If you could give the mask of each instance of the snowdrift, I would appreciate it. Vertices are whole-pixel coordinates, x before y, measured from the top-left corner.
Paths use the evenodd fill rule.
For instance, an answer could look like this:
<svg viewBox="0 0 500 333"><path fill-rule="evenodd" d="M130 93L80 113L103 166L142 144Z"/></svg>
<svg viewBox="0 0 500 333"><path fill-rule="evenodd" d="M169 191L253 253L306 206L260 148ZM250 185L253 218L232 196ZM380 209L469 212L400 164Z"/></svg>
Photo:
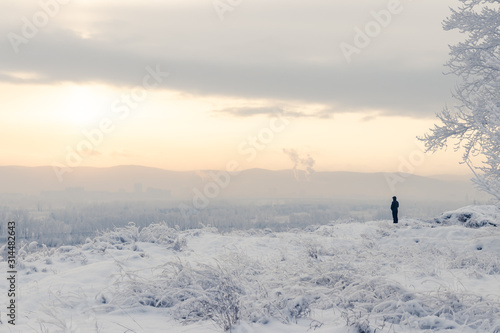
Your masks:
<svg viewBox="0 0 500 333"><path fill-rule="evenodd" d="M496 206L492 205L477 206L471 205L456 210L443 213L442 215L434 219L435 224L436 223L445 225L460 224L470 228L476 228L483 227L488 225L497 227L500 223L500 208Z"/></svg>

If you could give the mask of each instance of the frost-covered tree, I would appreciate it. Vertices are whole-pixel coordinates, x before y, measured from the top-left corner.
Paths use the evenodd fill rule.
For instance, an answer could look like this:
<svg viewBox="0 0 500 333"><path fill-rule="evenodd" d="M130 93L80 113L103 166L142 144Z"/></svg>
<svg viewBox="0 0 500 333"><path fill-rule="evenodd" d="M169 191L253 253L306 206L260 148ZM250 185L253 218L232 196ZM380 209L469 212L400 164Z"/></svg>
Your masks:
<svg viewBox="0 0 500 333"><path fill-rule="evenodd" d="M480 189L492 195L500 202L500 0L458 0L462 3L458 9L452 9L452 14L444 22L444 30L451 30L456 29L466 35L466 40L450 47L450 58L447 64L450 73L459 76L459 82L453 96L459 103L452 109L446 108L436 116L442 121L423 137L419 139L425 142L427 151L435 152L439 149L446 148L449 139L455 139L455 151L463 151L463 163L467 164L475 175L474 182Z"/></svg>

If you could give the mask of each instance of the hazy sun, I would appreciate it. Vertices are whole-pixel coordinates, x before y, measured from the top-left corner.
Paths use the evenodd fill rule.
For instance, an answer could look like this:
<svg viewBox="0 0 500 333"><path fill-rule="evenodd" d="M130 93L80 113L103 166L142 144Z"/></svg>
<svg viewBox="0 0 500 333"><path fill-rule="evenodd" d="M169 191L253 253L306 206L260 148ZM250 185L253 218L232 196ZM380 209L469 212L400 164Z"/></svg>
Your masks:
<svg viewBox="0 0 500 333"><path fill-rule="evenodd" d="M85 126L98 121L103 109L106 107L105 102L105 98L97 90L99 89L85 86L75 86L70 89L67 98L67 102L63 117L69 122L79 126Z"/></svg>

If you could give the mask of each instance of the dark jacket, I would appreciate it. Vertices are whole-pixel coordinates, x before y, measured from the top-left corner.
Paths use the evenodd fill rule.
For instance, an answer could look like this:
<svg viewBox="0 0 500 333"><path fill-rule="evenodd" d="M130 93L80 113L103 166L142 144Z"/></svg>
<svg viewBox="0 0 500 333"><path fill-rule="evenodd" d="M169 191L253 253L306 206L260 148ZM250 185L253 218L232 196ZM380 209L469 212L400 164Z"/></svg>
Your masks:
<svg viewBox="0 0 500 333"><path fill-rule="evenodd" d="M391 205L391 210L393 211L397 211L399 207L399 202L397 200L393 200L393 201Z"/></svg>

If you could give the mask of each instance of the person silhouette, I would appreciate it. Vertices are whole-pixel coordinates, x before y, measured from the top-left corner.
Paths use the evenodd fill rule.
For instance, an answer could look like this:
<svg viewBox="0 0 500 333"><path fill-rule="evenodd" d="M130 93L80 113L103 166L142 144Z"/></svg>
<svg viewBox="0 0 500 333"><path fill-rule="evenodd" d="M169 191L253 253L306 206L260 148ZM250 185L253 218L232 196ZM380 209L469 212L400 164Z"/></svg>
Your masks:
<svg viewBox="0 0 500 333"><path fill-rule="evenodd" d="M393 196L392 198L393 200L391 204L391 208L393 219L393 223L398 223L398 213L399 203L396 196Z"/></svg>

